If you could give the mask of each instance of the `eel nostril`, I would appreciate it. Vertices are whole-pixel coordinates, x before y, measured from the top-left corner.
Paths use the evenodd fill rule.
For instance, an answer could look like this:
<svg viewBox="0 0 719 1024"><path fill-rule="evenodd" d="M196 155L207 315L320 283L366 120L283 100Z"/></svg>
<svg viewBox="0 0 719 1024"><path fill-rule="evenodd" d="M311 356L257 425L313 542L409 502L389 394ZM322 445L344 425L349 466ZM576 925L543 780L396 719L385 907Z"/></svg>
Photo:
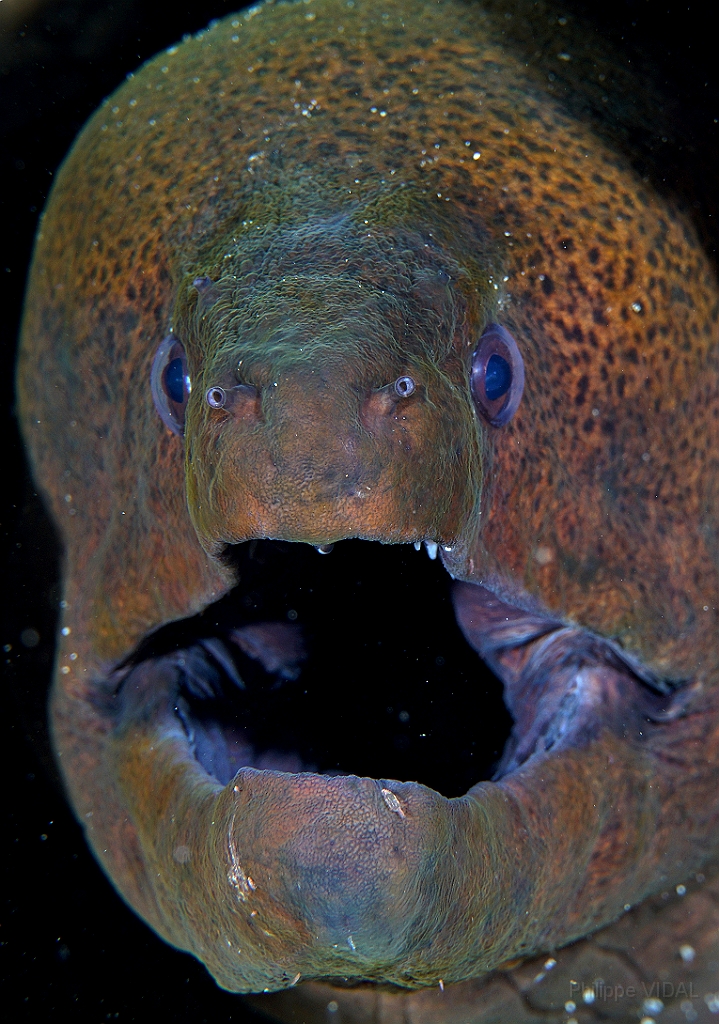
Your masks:
<svg viewBox="0 0 719 1024"><path fill-rule="evenodd" d="M395 393L402 398L406 398L412 395L416 389L416 385L414 379L410 376L405 375L398 377L394 384Z"/></svg>
<svg viewBox="0 0 719 1024"><path fill-rule="evenodd" d="M228 413L234 421L243 422L247 425L259 423L262 419L262 402L260 389L252 385L240 384L232 386L222 386L218 384L210 387L205 391L205 401L212 410L222 410L226 415L215 422L225 422Z"/></svg>
<svg viewBox="0 0 719 1024"><path fill-rule="evenodd" d="M222 408L225 406L227 399L227 393L222 387L216 386L211 386L206 393L206 399L207 403L211 408L218 409Z"/></svg>

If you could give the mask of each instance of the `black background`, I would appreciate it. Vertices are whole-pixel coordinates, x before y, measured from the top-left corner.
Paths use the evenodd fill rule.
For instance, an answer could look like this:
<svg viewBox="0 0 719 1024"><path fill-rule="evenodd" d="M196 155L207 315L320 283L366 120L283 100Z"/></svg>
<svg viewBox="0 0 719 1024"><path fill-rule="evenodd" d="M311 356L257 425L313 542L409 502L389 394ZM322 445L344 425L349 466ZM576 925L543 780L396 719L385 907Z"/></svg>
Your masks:
<svg viewBox="0 0 719 1024"><path fill-rule="evenodd" d="M92 859L62 797L45 739L44 704L51 667L55 612L58 600L57 553L51 528L28 481L13 413L13 357L25 280L38 213L44 205L54 173L82 124L105 96L147 57L238 7L233 1L180 2L171 9L148 0L0 0L0 252L2 394L0 535L4 546L1 592L6 608L0 629L3 665L2 716L2 906L0 921L0 1006L7 1020L47 1021L66 1016L78 1024L109 1020L132 1021L215 1022L260 1020L235 997L219 991L199 963L161 943L118 899ZM716 56L713 6L646 0L609 0L601 4L575 1L557 5L558 13L579 13L591 20L616 50L618 60L634 59L640 50L652 60L654 81L676 102L676 133L655 160L653 171L685 199L715 257L718 190L714 180L719 161L719 63Z"/></svg>

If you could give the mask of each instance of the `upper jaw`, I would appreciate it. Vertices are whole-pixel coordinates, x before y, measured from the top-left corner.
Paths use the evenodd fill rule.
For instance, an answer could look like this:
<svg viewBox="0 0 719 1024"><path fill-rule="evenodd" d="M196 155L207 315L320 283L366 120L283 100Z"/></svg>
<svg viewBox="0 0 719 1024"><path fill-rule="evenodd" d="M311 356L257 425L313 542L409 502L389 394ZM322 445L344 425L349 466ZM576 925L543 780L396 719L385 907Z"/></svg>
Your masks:
<svg viewBox="0 0 719 1024"><path fill-rule="evenodd" d="M238 421L231 411L204 408L199 398L188 410L186 449L187 506L202 547L214 556L225 546L263 537L321 545L352 537L397 544L428 540L450 547L476 532L482 488L482 462L476 418L466 395L458 401L459 385L429 362L416 374L415 392L385 406L380 390L361 382L347 385L354 363L349 359L327 376L316 375L304 364L281 368L261 391L257 423ZM451 367L457 379L465 372L457 357Z"/></svg>

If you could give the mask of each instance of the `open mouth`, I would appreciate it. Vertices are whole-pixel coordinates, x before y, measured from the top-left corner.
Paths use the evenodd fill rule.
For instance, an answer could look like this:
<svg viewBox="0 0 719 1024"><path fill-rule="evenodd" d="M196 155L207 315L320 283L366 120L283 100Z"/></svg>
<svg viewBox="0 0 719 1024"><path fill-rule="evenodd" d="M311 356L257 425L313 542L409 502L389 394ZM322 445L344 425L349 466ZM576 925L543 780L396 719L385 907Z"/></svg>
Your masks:
<svg viewBox="0 0 719 1024"><path fill-rule="evenodd" d="M122 841L127 859L140 855L153 896L134 895L160 934L198 956L224 988L244 992L272 991L312 978L389 983L410 988L468 978L534 951L556 948L597 928L653 889L671 832L656 827L673 786L668 751L682 736L664 727L682 717L683 697L650 676L615 644L520 601L511 603L482 585L454 582L441 563L407 547L344 540L327 554L296 542L254 541L226 549L238 579L233 591L198 615L157 630L114 675L104 708L111 735L104 758L131 830Z"/></svg>
<svg viewBox="0 0 719 1024"><path fill-rule="evenodd" d="M440 562L408 546L345 540L324 556L308 545L256 540L226 550L239 581L231 593L193 618L163 627L143 643L132 659L134 665L151 658L169 657L181 667L174 707L196 761L219 783L225 786L242 767L416 780L448 797L461 796L475 783L491 777L513 725L502 698L502 685L466 641L456 621L451 597L452 580Z"/></svg>

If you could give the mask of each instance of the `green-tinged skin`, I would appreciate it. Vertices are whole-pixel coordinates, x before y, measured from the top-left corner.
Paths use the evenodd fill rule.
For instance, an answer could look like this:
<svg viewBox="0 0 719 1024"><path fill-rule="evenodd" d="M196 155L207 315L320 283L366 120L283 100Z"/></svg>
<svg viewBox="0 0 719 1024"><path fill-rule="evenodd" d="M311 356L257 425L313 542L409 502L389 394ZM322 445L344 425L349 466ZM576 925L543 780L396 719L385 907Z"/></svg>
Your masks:
<svg viewBox="0 0 719 1024"><path fill-rule="evenodd" d="M719 288L690 222L546 88L546 77L506 39L502 4L319 1L257 8L227 19L149 62L105 103L85 128L58 177L39 232L23 327L18 391L25 438L65 543L65 608L52 707L54 740L71 799L96 854L125 898L163 937L200 957L223 986L242 993L291 988L263 1005L284 1020L332 1020L466 1022L564 1021L569 982L602 976L639 993L620 1002L615 1020L636 1020L647 983L668 978L677 1015L683 983L719 987L717 884L693 885L680 902L661 898L719 854ZM152 629L205 608L234 583L219 557L225 545L263 536L322 545L348 537L391 542L438 541L451 574L616 642L646 673L682 694L681 712L642 728L608 726L583 745L532 758L517 771L453 801L416 784L244 770L224 789L187 756L186 738L171 713L173 679L167 665L132 676L124 717L114 710L112 673ZM511 331L525 360L525 396L512 422L495 430L477 416L469 389L471 352L491 321ZM186 348L192 386L183 441L162 425L149 392L156 347L170 329ZM228 409L209 408L208 387L246 385ZM387 388L404 373L419 382L415 395L399 405ZM657 899L616 921L626 907L658 893ZM344 978L365 988L331 989L325 982ZM596 1000L577 1019L600 1020Z"/></svg>

